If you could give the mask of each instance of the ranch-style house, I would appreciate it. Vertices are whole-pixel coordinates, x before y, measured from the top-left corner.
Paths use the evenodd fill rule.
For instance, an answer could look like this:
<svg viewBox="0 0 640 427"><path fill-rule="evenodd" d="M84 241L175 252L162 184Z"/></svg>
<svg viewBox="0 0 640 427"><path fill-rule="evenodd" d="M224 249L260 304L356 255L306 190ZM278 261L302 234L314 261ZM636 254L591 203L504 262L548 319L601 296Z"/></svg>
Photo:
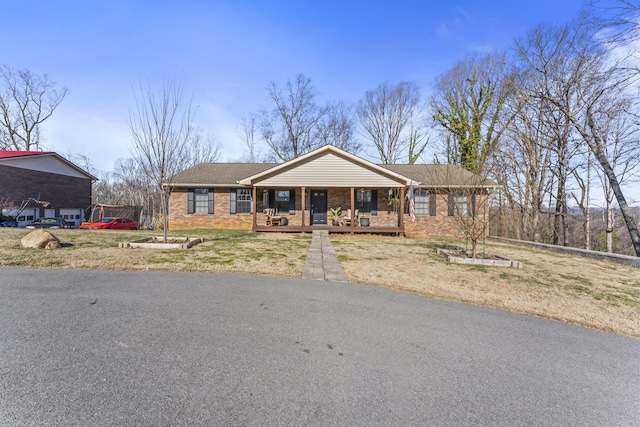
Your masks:
<svg viewBox="0 0 640 427"><path fill-rule="evenodd" d="M460 236L462 233L458 216L487 215L477 207L486 205L487 194L497 186L455 165L413 164L375 164L332 146L328 145L284 163L201 163L179 173L164 184L171 190L169 201L169 229L217 228L244 229L256 231L307 232L318 229L344 233L380 233L413 236Z"/></svg>

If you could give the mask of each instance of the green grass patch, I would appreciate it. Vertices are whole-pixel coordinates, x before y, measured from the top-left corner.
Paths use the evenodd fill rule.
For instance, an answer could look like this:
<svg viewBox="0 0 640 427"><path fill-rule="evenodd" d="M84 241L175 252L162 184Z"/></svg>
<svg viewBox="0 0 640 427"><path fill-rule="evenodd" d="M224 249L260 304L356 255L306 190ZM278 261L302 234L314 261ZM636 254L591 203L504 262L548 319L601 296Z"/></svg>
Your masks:
<svg viewBox="0 0 640 427"><path fill-rule="evenodd" d="M59 260L53 260L51 261L47 261L44 265L44 267L60 267L64 265L65 265L65 263Z"/></svg>
<svg viewBox="0 0 640 427"><path fill-rule="evenodd" d="M591 280L576 275L576 276L561 274L559 276L565 279L577 282L584 286L592 286L592 284Z"/></svg>
<svg viewBox="0 0 640 427"><path fill-rule="evenodd" d="M620 304L635 308L639 307L640 303L636 299L630 298L624 295L614 294L607 294L605 297L607 301L614 303Z"/></svg>
<svg viewBox="0 0 640 427"><path fill-rule="evenodd" d="M228 265L233 264L236 259L237 258L226 258L220 257L210 256L208 257L203 257L199 259L201 262L209 264Z"/></svg>
<svg viewBox="0 0 640 427"><path fill-rule="evenodd" d="M524 279L520 279L519 281L524 284L530 286L538 286L547 287L549 288L553 286L552 284L544 282L536 278L528 278Z"/></svg>
<svg viewBox="0 0 640 427"><path fill-rule="evenodd" d="M588 287L580 285L569 285L565 288L572 290L577 293L581 293L591 295L592 293L591 289Z"/></svg>
<svg viewBox="0 0 640 427"><path fill-rule="evenodd" d="M631 279L626 279L628 280L622 280L621 283L632 287L640 288L640 281L635 280Z"/></svg>
<svg viewBox="0 0 640 427"><path fill-rule="evenodd" d="M468 269L472 271L476 271L486 273L490 272L488 267L484 265L464 264L458 264L461 265L465 265Z"/></svg>

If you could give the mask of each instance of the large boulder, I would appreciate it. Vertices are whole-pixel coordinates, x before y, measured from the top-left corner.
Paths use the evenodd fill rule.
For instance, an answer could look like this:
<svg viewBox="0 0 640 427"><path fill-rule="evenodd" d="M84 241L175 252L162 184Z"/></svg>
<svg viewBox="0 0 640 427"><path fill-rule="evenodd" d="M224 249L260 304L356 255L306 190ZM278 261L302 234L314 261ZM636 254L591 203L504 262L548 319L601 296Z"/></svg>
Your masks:
<svg viewBox="0 0 640 427"><path fill-rule="evenodd" d="M47 249L56 249L61 248L61 244L59 239L49 232L43 229L37 229L32 232L26 235L21 239L21 243L22 247L26 248Z"/></svg>

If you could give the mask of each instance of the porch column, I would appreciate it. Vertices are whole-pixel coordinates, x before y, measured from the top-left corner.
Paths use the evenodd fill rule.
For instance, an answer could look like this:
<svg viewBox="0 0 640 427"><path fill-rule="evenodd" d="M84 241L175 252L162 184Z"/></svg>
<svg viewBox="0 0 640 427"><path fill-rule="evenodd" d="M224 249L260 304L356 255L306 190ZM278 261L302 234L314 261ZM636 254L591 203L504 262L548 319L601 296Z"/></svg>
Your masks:
<svg viewBox="0 0 640 427"><path fill-rule="evenodd" d="M355 188L351 186L350 191L350 210L351 214L350 223L350 227L353 229L355 226L355 208L354 210L355 204Z"/></svg>
<svg viewBox="0 0 640 427"><path fill-rule="evenodd" d="M404 213L405 207L404 209L405 203L405 187L401 187L400 194L400 211L398 214L399 216L399 220L398 225L402 230L404 227Z"/></svg>
<svg viewBox="0 0 640 427"><path fill-rule="evenodd" d="M255 186L253 186L252 189L252 198L253 210L252 208L253 214L253 223L252 227L254 230L257 226L257 190Z"/></svg>
<svg viewBox="0 0 640 427"><path fill-rule="evenodd" d="M301 205L302 215L301 224L304 228L305 224L305 197L306 199L305 190L306 189L303 185L303 187L301 187Z"/></svg>

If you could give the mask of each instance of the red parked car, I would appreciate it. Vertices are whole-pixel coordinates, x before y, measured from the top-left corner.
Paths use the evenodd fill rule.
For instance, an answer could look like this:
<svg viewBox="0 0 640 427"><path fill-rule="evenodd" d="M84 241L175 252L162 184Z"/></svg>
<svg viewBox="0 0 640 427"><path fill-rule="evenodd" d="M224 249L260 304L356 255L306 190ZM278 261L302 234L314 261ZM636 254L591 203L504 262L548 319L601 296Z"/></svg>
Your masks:
<svg viewBox="0 0 640 427"><path fill-rule="evenodd" d="M135 230L139 229L139 224L138 222L128 218L116 217L107 217L94 222L82 223L78 229L116 229L131 230Z"/></svg>

